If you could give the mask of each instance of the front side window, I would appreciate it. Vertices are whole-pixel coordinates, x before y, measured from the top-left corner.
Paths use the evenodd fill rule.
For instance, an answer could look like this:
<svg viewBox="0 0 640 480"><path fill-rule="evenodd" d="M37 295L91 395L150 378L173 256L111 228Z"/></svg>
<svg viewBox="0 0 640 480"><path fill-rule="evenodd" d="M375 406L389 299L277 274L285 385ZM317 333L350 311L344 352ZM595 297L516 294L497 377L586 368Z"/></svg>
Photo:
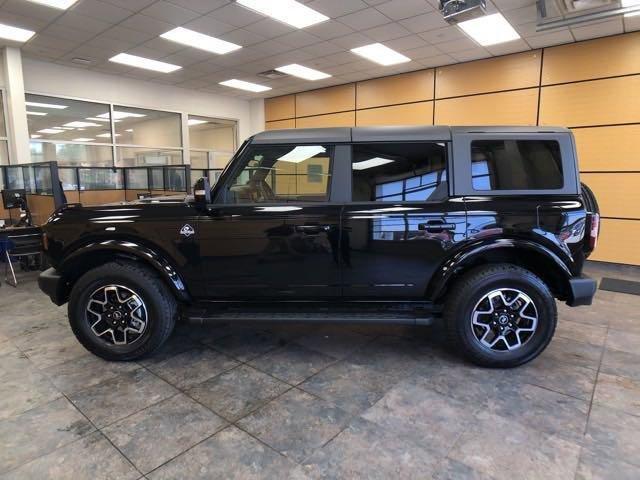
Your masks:
<svg viewBox="0 0 640 480"><path fill-rule="evenodd" d="M447 197L446 147L444 143L387 143L383 144L354 144L352 165L353 179L353 201L397 202L406 201L431 201L442 200Z"/></svg>
<svg viewBox="0 0 640 480"><path fill-rule="evenodd" d="M258 145L249 148L243 158L243 167L235 176L227 188L227 203L279 203L302 202L325 202L329 200L329 193L332 147L327 145L306 145L292 146Z"/></svg>
<svg viewBox="0 0 640 480"><path fill-rule="evenodd" d="M557 141L547 140L478 140L471 143L471 158L472 180L473 189L478 191L501 190L532 190L561 189L563 185L563 175L560 148Z"/></svg>

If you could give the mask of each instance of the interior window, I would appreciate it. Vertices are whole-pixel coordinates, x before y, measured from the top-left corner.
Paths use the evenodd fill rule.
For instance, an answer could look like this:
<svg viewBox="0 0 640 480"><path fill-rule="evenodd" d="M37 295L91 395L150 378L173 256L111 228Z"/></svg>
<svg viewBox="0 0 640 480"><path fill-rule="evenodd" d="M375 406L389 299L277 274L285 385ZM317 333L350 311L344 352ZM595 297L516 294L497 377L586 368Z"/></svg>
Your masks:
<svg viewBox="0 0 640 480"><path fill-rule="evenodd" d="M329 193L332 147L325 145L309 145L287 146L258 145L251 147L243 157L243 167L228 185L227 203L276 203L299 202L324 202L329 200Z"/></svg>
<svg viewBox="0 0 640 480"><path fill-rule="evenodd" d="M386 143L384 144L357 144L353 146L352 170L353 174L353 201L399 202L404 201L433 201L447 199L446 143Z"/></svg>
<svg viewBox="0 0 640 480"><path fill-rule="evenodd" d="M492 190L525 190L558 189L563 188L563 178L560 148L557 141L545 140L484 140L471 142L472 180L473 189L481 191Z"/></svg>

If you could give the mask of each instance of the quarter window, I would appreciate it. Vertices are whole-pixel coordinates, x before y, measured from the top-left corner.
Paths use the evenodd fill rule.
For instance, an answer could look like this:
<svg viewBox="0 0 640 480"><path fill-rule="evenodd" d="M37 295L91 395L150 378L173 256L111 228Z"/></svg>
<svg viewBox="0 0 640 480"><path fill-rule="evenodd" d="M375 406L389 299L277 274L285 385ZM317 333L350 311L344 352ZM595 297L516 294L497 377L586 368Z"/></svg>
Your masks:
<svg viewBox="0 0 640 480"><path fill-rule="evenodd" d="M387 143L385 144L354 144L352 165L353 179L353 201L397 202L406 201L430 201L441 200L447 197L446 143Z"/></svg>
<svg viewBox="0 0 640 480"><path fill-rule="evenodd" d="M478 191L499 190L534 190L559 189L563 187L563 176L560 149L558 142L550 140L479 140L471 142L471 157L472 181L473 189Z"/></svg>
<svg viewBox="0 0 640 480"><path fill-rule="evenodd" d="M228 194L227 203L277 203L300 202L324 202L329 200L329 193L332 146L323 145L277 146L266 145L250 147L243 157L243 167L227 187Z"/></svg>

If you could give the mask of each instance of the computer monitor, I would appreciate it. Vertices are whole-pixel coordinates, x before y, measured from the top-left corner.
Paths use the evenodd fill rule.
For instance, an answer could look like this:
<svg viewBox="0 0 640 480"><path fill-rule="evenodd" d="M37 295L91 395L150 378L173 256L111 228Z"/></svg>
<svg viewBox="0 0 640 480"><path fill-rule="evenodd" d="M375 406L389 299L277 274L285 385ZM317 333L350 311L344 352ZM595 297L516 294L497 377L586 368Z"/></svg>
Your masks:
<svg viewBox="0 0 640 480"><path fill-rule="evenodd" d="M4 209L20 208L26 205L26 189L10 189L8 190L2 190L2 197L3 205Z"/></svg>

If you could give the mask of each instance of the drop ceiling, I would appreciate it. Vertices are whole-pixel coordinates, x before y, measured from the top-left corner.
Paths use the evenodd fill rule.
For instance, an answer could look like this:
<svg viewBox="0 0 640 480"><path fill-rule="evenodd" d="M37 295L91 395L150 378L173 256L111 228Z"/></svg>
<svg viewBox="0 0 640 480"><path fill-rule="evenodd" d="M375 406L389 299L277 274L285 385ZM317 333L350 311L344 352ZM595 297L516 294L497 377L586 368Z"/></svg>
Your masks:
<svg viewBox="0 0 640 480"><path fill-rule="evenodd" d="M310 7L328 16L331 20L300 30L248 10L229 0L80 0L66 12L21 0L0 0L0 22L36 31L37 35L22 46L25 57L96 71L241 98L269 97L425 68L450 64L616 34L640 29L640 16L614 19L541 33L536 31L536 0L495 0L487 2L489 12L500 11L521 35L522 39L482 49L455 27L448 25L437 10L438 0L300 0ZM158 37L178 25L242 45L243 49L224 55L218 55L183 46ZM411 58L411 62L389 67L381 67L354 55L350 49L374 42L380 42ZM146 71L112 63L107 60L121 51L182 66L181 70L168 74ZM261 72L292 63L298 63L331 74L331 78L312 82L293 77L270 80L256 75ZM272 90L258 94L231 89L217 83L232 77L269 86ZM74 59L91 60L87 65L77 64Z"/></svg>

